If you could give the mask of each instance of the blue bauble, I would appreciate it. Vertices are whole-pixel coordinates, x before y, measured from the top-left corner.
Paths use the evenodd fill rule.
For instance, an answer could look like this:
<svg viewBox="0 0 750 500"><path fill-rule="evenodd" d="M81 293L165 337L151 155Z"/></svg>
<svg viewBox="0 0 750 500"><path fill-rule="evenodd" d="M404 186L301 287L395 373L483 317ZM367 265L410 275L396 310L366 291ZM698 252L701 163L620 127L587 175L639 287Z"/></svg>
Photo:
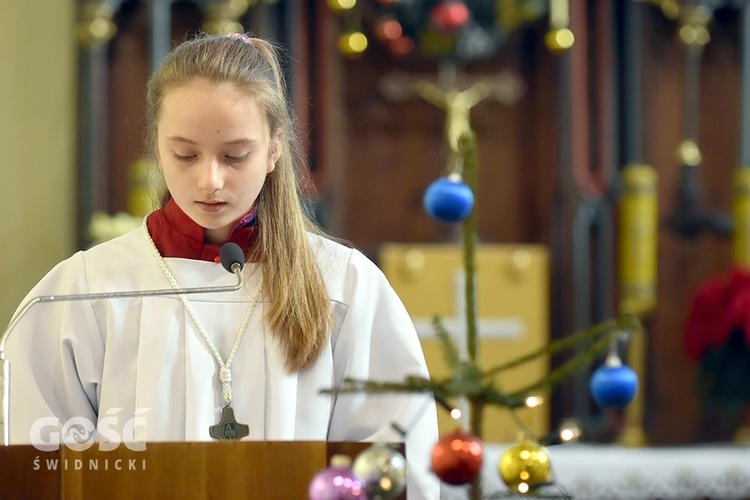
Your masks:
<svg viewBox="0 0 750 500"><path fill-rule="evenodd" d="M474 196L470 188L458 178L452 176L437 179L426 190L423 201L425 209L430 216L439 222L450 223L460 222L466 219L470 214L474 204Z"/></svg>
<svg viewBox="0 0 750 500"><path fill-rule="evenodd" d="M602 406L612 408L622 408L631 402L637 393L638 387L638 378L635 372L629 367L625 365L620 365L616 366L605 364L597 369L593 374L590 380L590 387L591 393L595 400Z"/></svg>

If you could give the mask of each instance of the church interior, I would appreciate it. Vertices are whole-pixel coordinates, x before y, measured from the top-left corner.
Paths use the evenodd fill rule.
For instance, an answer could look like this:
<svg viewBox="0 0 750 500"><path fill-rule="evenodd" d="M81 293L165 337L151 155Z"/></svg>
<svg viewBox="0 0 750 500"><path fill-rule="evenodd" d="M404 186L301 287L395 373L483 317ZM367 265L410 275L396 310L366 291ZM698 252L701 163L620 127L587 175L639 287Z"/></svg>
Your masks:
<svg viewBox="0 0 750 500"><path fill-rule="evenodd" d="M483 412L485 492L507 491L508 482L498 474L498 459L524 429L541 440L573 425L577 443L549 445L556 487L544 491L552 498L750 498L750 138L750 4L739 0L49 0L5 3L0 14L0 150L4 155L1 205L6 256L0 263L0 317L9 322L25 294L52 266L76 252L138 226L151 207L152 165L144 148L144 90L149 74L171 47L199 32L251 33L283 46L289 89L309 166L301 184L310 215L327 231L358 248L381 268L413 317L433 377L451 375L432 318L438 314L460 352L485 367L498 366L538 350L542 355L497 377L497 386L513 391L541 378L537 403L520 409L491 405L472 407L470 398L451 401L438 411L441 435L456 426L449 408ZM550 345L625 315L637 317L639 328L610 336L608 345L637 376L638 390L627 407L606 408L591 393L592 377L608 356L606 347L591 353L585 341L553 354ZM442 181L468 187L471 215L436 214L427 192ZM444 498L465 498L467 487L445 486ZM715 332L730 314L735 321L719 340ZM566 375L545 392L551 373ZM573 370L568 369L579 354L587 359Z"/></svg>

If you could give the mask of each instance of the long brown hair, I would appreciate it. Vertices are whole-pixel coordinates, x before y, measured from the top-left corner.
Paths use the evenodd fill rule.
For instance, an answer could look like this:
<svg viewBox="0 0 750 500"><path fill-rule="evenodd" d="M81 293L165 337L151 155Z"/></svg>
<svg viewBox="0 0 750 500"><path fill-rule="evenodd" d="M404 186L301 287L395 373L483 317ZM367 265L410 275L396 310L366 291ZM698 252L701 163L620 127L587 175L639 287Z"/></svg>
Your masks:
<svg viewBox="0 0 750 500"><path fill-rule="evenodd" d="M147 104L147 143L153 152L157 133L156 128L165 94L198 79L218 83L230 83L258 98L273 137L280 133L281 154L273 171L268 175L256 201L259 235L250 259L261 263L266 297L270 303L264 319L285 352L286 367L289 372L301 371L312 365L325 345L332 320L329 295L308 240L308 232L323 233L305 214L302 207L298 176L306 166L301 155L295 127L295 121L287 93L277 48L269 42L244 35L202 35L178 45L164 60L148 81ZM164 189L162 207L170 199L169 193Z"/></svg>

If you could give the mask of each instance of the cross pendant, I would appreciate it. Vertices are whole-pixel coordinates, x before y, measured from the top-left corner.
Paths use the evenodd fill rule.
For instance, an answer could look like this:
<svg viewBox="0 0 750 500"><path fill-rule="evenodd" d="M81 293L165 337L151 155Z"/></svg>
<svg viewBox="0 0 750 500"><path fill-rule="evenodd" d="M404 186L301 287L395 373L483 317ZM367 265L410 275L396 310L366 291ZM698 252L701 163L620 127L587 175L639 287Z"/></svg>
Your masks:
<svg viewBox="0 0 750 500"><path fill-rule="evenodd" d="M209 432L211 437L218 440L239 440L249 435L249 426L244 424L238 423L235 419L233 409L231 406L227 405L222 410L222 417L219 423L209 427Z"/></svg>

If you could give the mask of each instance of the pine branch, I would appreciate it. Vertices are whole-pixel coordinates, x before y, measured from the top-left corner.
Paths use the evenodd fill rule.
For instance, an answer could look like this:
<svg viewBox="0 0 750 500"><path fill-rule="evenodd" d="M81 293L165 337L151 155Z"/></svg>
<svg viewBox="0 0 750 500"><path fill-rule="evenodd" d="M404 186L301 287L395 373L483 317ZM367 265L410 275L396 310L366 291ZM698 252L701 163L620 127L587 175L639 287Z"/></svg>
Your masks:
<svg viewBox="0 0 750 500"><path fill-rule="evenodd" d="M320 391L324 393L346 393L363 392L375 394L390 393L413 393L432 392L439 401L445 401L456 398L463 397L482 405L487 404L509 408L522 406L526 398L534 392L541 390L548 392L570 378L578 371L592 362L607 349L612 334L617 331L634 330L640 327L640 323L635 315L627 314L615 319L607 321L554 342L543 348L499 366L487 372L483 373L479 365L471 361L461 361L455 343L444 327L440 318L436 316L433 320L438 337L446 350L445 355L451 370L451 376L441 379L430 379L414 376L407 377L403 382L382 382L366 380L345 379L338 391L331 389ZM503 370L518 366L542 355L556 353L583 343L588 342L586 349L577 354L563 364L522 389L509 393L495 389L492 377Z"/></svg>
<svg viewBox="0 0 750 500"><path fill-rule="evenodd" d="M406 378L403 382L382 382L366 380L360 380L348 378L344 379L338 391L331 389L324 389L320 392L326 394L339 393L347 393L364 392L373 394L382 393L407 393L432 392L434 388L434 384L429 380L421 377L411 376Z"/></svg>
<svg viewBox="0 0 750 500"><path fill-rule="evenodd" d="M609 344L609 337L602 337L592 343L583 351L561 365L561 366L544 376L536 382L526 387L511 394L510 398L518 398L523 400L532 393L540 389L549 392L554 388L572 377L578 371L595 360L597 356L606 350Z"/></svg>
<svg viewBox="0 0 750 500"><path fill-rule="evenodd" d="M492 377L503 371L510 369L529 362L535 359L546 355L551 356L585 342L594 341L615 331L631 331L640 329L640 322L635 315L628 313L615 319L611 319L579 332L574 333L568 336L552 342L535 351L495 367L485 372L485 377Z"/></svg>
<svg viewBox="0 0 750 500"><path fill-rule="evenodd" d="M476 240L478 232L478 211L476 205L476 199L478 187L478 167L476 137L472 130L467 130L458 139L458 152L454 153L461 163L460 167L463 180L475 195L475 205L468 217L461 225L464 249L463 254L464 267L465 305L467 341L467 351L469 359L474 363L478 357L476 294Z"/></svg>
<svg viewBox="0 0 750 500"><path fill-rule="evenodd" d="M446 330L441 318L439 315L435 315L432 322L435 332L437 338L440 342L443 348L443 355L447 365L451 371L457 370L461 362L461 361L459 352L454 340Z"/></svg>

